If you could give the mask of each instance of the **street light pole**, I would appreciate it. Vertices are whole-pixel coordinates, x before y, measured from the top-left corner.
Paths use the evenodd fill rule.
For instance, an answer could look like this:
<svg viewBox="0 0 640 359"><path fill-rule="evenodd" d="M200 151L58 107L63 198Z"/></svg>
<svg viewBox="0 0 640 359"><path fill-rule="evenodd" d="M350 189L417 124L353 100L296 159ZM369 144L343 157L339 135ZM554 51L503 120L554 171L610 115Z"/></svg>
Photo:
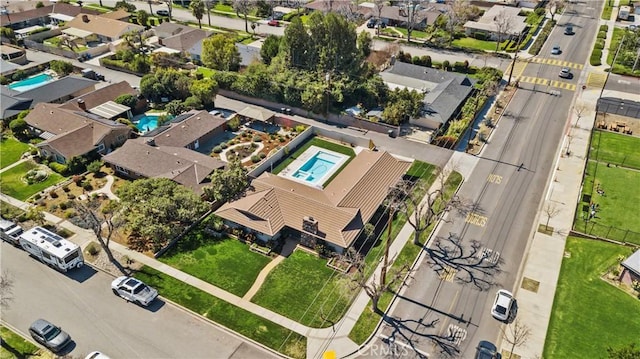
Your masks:
<svg viewBox="0 0 640 359"><path fill-rule="evenodd" d="M517 57L519 51L519 47L522 36L522 32L520 32L517 43L512 64L510 71L508 82L508 86L511 82L514 68L516 63Z"/></svg>

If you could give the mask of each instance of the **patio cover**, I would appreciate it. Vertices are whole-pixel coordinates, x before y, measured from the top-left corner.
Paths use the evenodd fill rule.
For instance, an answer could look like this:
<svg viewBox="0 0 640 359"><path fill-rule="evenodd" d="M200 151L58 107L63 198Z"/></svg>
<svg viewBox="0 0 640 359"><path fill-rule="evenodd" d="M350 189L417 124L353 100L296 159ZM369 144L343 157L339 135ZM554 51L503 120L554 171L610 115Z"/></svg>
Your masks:
<svg viewBox="0 0 640 359"><path fill-rule="evenodd" d="M106 119L110 119L115 117L130 110L129 106L125 106L112 101L109 101L105 103L90 109L87 111L93 114L98 115Z"/></svg>
<svg viewBox="0 0 640 359"><path fill-rule="evenodd" d="M48 16L51 18L58 20L67 22L73 20L74 18L73 16L57 13L52 13Z"/></svg>
<svg viewBox="0 0 640 359"><path fill-rule="evenodd" d="M68 28L61 31L63 32L63 33L68 35L77 37L78 38L85 38L93 34L92 32L87 31L75 28Z"/></svg>
<svg viewBox="0 0 640 359"><path fill-rule="evenodd" d="M276 114L276 113L267 109L261 108L257 108L252 106L248 106L238 113L238 115L259 121L266 122L272 119Z"/></svg>

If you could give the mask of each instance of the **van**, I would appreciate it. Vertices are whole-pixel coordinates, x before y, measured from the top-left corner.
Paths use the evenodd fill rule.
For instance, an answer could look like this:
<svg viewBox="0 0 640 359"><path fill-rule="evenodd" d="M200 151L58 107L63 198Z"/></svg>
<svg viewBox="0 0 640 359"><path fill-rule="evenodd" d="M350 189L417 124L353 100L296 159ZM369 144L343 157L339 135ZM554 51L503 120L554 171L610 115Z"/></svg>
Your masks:
<svg viewBox="0 0 640 359"><path fill-rule="evenodd" d="M22 227L13 222L9 220L4 219L0 219L0 237L4 240L16 246L19 245L19 237L23 232Z"/></svg>

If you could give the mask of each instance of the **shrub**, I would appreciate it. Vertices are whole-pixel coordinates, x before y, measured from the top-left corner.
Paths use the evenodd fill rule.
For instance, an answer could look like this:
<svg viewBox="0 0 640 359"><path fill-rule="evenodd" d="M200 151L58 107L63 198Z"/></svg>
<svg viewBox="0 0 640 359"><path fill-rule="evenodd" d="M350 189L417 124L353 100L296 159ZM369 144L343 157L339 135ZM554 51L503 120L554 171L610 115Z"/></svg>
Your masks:
<svg viewBox="0 0 640 359"><path fill-rule="evenodd" d="M604 39L597 39L595 43L594 48L595 49L601 50L604 49L605 41Z"/></svg>
<svg viewBox="0 0 640 359"><path fill-rule="evenodd" d="M64 215L63 215L66 219L74 217L76 214L74 209L67 209L64 213Z"/></svg>
<svg viewBox="0 0 640 359"><path fill-rule="evenodd" d="M299 133L305 132L303 131L307 128L306 127L305 125L298 125L295 127L295 131Z"/></svg>
<svg viewBox="0 0 640 359"><path fill-rule="evenodd" d="M60 227L55 231L56 233L64 238L68 238L75 234L65 228Z"/></svg>
<svg viewBox="0 0 640 359"><path fill-rule="evenodd" d="M602 50L598 49L594 49L590 57L590 64L593 66L598 66L602 64L601 60L602 56Z"/></svg>
<svg viewBox="0 0 640 359"><path fill-rule="evenodd" d="M608 30L608 25L601 25L599 29L599 31L604 31L606 33Z"/></svg>
<svg viewBox="0 0 640 359"><path fill-rule="evenodd" d="M60 207L56 204L52 204L49 208L49 210L52 212L54 212Z"/></svg>
<svg viewBox="0 0 640 359"><path fill-rule="evenodd" d="M67 196L68 199L72 200L76 198L76 197L73 193L69 193Z"/></svg>
<svg viewBox="0 0 640 359"><path fill-rule="evenodd" d="M34 196L34 200L36 200L36 201L40 199L41 199L41 195L40 193L36 193Z"/></svg>
<svg viewBox="0 0 640 359"><path fill-rule="evenodd" d="M93 189L92 185L91 185L90 181L87 180L82 183L82 188L87 191L89 191Z"/></svg>
<svg viewBox="0 0 640 359"><path fill-rule="evenodd" d="M224 142L219 145L222 149L227 149L228 147L227 143L224 143Z"/></svg>
<svg viewBox="0 0 640 359"><path fill-rule="evenodd" d="M258 144L254 142L253 141L250 145L250 148L253 149L257 148L258 146Z"/></svg>
<svg viewBox="0 0 640 359"><path fill-rule="evenodd" d="M256 142L261 142L262 140L261 136L257 135L253 137L253 141Z"/></svg>
<svg viewBox="0 0 640 359"><path fill-rule="evenodd" d="M100 245L95 242L91 242L87 245L86 249L87 253L93 256L95 256L99 253L101 249Z"/></svg>
<svg viewBox="0 0 640 359"><path fill-rule="evenodd" d="M254 163L256 163L260 161L261 160L259 156L257 155L252 155L251 157L251 161Z"/></svg>
<svg viewBox="0 0 640 359"><path fill-rule="evenodd" d="M259 155L260 159L264 159L266 156L266 154L264 153L260 153Z"/></svg>
<svg viewBox="0 0 640 359"><path fill-rule="evenodd" d="M60 202L59 208L62 210L66 210L68 207L68 203L66 202L62 202L61 204Z"/></svg>
<svg viewBox="0 0 640 359"><path fill-rule="evenodd" d="M58 198L58 195L56 191L55 190L51 190L49 193L50 197L53 198Z"/></svg>
<svg viewBox="0 0 640 359"><path fill-rule="evenodd" d="M68 168L66 165L55 162L50 162L49 165L50 168L54 171L64 176L66 176L68 173Z"/></svg>
<svg viewBox="0 0 640 359"><path fill-rule="evenodd" d="M599 32L598 33L597 38L600 39L605 39L606 37L606 33L607 35L606 31L601 31Z"/></svg>
<svg viewBox="0 0 640 359"><path fill-rule="evenodd" d="M449 70L450 66L450 62L448 60L444 60L442 64L442 66L445 71Z"/></svg>
<svg viewBox="0 0 640 359"><path fill-rule="evenodd" d="M286 140L284 137L278 137L279 142L284 143Z"/></svg>
<svg viewBox="0 0 640 359"><path fill-rule="evenodd" d="M213 149L213 153L221 153L222 151L222 150L221 146L215 146Z"/></svg>
<svg viewBox="0 0 640 359"><path fill-rule="evenodd" d="M99 173L103 164L102 161L98 160L92 162L87 165L87 170L95 174Z"/></svg>

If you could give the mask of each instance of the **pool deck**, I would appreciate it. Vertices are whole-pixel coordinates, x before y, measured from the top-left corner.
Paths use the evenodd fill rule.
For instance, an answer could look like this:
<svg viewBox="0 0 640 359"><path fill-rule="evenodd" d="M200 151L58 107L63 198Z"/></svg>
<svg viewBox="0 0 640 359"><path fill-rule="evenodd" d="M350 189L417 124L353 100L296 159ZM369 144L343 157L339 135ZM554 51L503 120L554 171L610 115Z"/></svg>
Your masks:
<svg viewBox="0 0 640 359"><path fill-rule="evenodd" d="M313 187L318 187L322 188L322 184L336 172L349 159L346 155L317 146L311 146L306 150L297 158L292 161L286 168L281 171L278 175L291 180ZM293 174L297 172L311 157L315 156L319 152L324 152L341 158L335 163L331 170L326 172L318 181L310 182L299 178L293 177Z"/></svg>

